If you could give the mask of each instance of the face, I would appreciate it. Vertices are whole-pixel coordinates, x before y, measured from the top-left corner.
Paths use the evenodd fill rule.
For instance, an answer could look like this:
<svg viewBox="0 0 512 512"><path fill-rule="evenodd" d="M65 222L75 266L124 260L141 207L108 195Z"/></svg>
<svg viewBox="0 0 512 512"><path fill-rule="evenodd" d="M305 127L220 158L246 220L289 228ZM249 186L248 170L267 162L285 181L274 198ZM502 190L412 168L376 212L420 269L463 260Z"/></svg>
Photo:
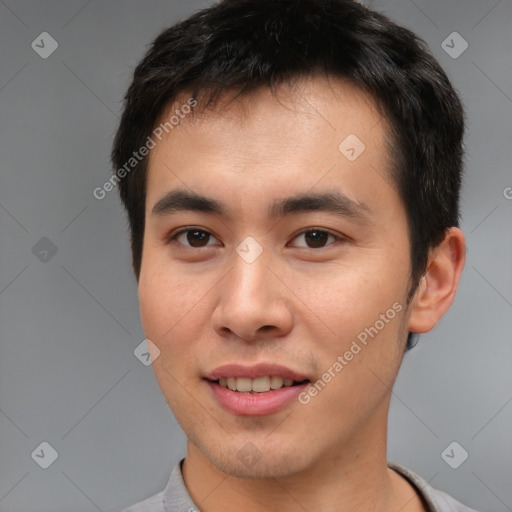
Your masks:
<svg viewBox="0 0 512 512"><path fill-rule="evenodd" d="M282 476L294 474L335 459L341 453L358 453L384 438L391 389L401 361L408 325L406 298L410 282L410 251L406 213L389 175L390 160L385 141L387 129L371 100L354 86L315 78L290 88L282 86L277 98L264 89L200 115L186 117L151 152L148 167L145 230L139 288L141 319L146 336L161 352L152 363L160 388L193 447L218 469L235 476Z"/></svg>

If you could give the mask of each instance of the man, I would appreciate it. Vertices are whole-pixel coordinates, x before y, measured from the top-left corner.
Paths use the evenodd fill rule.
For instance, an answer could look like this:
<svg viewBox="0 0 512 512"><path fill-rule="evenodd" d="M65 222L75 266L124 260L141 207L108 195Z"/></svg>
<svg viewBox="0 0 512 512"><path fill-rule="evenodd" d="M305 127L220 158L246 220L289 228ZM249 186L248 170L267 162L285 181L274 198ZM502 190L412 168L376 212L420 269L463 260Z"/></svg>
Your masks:
<svg viewBox="0 0 512 512"><path fill-rule="evenodd" d="M386 460L387 419L393 383L413 335L431 330L453 302L465 259L464 235L458 227L458 201L462 170L463 111L459 99L439 65L412 33L354 1L344 0L225 0L162 32L137 68L128 94L112 154L121 196L129 216L134 271L138 282L141 318L161 391L188 438L186 458L177 464L164 491L128 509L132 511L376 511L470 511L455 499L429 486L421 477Z"/></svg>

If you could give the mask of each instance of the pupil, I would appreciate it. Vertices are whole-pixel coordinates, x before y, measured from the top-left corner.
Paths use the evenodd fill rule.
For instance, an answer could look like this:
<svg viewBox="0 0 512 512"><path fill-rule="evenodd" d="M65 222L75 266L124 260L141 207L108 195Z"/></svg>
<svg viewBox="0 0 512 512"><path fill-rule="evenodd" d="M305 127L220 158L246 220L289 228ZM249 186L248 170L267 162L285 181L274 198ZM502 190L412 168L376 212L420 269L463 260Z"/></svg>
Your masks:
<svg viewBox="0 0 512 512"><path fill-rule="evenodd" d="M187 234L187 239L191 246L194 247L201 247L205 244L200 243L203 242L207 242L208 240L208 236L209 236L206 232L198 230L192 230L194 231L189 231Z"/></svg>
<svg viewBox="0 0 512 512"><path fill-rule="evenodd" d="M313 247L319 247L323 246L326 242L328 237L328 233L319 231L311 231L306 233L306 240L309 245Z"/></svg>

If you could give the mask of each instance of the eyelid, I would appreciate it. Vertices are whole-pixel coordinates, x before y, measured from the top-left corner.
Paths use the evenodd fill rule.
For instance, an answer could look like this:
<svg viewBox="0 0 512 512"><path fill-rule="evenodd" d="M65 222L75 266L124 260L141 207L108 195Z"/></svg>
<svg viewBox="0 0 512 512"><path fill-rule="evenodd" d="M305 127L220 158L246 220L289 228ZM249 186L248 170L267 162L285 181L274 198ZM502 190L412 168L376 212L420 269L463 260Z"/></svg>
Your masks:
<svg viewBox="0 0 512 512"><path fill-rule="evenodd" d="M292 241L303 234L314 231L324 232L334 237L336 241L319 248L314 248L298 246L296 248L317 250L328 247L339 241L347 240L349 238L329 229L316 226L310 226L312 227L307 227L294 234L291 238ZM178 236L189 231L197 230L208 234L218 240L218 238L210 231L198 226L186 226L173 231L165 237L165 243L175 242ZM199 249L203 249L211 246L209 245L202 247L193 247L177 242L181 246L196 250Z"/></svg>
<svg viewBox="0 0 512 512"><path fill-rule="evenodd" d="M349 238L345 236L326 228L315 226L304 228L292 236L291 240L293 241L299 236L309 232L315 231L324 232L334 237L335 241L325 246L318 248L303 247L301 246L295 248L304 249L311 249L317 251L329 247L335 243L339 241L347 240Z"/></svg>
<svg viewBox="0 0 512 512"><path fill-rule="evenodd" d="M175 242L178 236L189 231L194 231L194 230L203 232L218 240L218 237L208 230L198 226L186 226L173 231L169 234L165 236L164 240L166 244L173 242ZM210 245L205 246L197 248L198 247L193 247L177 242L180 246L196 250L208 247L212 246Z"/></svg>

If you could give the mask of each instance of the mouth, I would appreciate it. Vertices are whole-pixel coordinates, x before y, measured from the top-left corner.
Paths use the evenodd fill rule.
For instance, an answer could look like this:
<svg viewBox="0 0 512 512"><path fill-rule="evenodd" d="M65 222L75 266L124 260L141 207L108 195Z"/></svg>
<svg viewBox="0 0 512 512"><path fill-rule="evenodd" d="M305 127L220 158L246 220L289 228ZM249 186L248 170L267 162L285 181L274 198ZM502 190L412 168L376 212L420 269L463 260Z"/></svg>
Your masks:
<svg viewBox="0 0 512 512"><path fill-rule="evenodd" d="M312 379L305 375L296 372L286 367L271 363L262 363L251 366L247 366L236 364L228 364L217 368L203 377L210 390L213 399L224 411L240 416L258 416L269 415L297 402L301 392L312 383Z"/></svg>
<svg viewBox="0 0 512 512"><path fill-rule="evenodd" d="M295 380L279 376L265 376L252 379L247 377L224 377L214 380L206 379L211 382L231 391L239 393L254 394L268 393L272 391L295 386L299 386L311 382L307 379L299 380Z"/></svg>

